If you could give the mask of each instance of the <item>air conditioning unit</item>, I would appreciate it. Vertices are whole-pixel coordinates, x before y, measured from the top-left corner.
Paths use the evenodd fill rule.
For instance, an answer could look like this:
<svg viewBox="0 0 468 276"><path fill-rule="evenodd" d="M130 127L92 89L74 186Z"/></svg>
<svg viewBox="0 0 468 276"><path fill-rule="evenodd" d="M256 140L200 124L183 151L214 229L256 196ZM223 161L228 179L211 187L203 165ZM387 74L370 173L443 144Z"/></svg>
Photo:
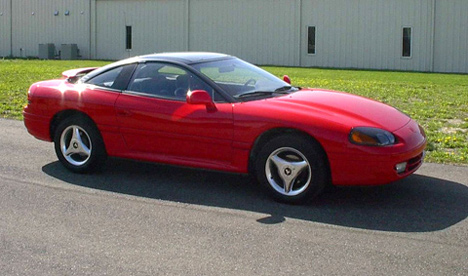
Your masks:
<svg viewBox="0 0 468 276"><path fill-rule="evenodd" d="M49 43L45 44L39 44L39 58L42 59L54 59L55 57L55 45L52 43Z"/></svg>
<svg viewBox="0 0 468 276"><path fill-rule="evenodd" d="M61 59L66 60L73 60L78 59L79 55L79 50L77 46L77 44L62 44L61 47Z"/></svg>

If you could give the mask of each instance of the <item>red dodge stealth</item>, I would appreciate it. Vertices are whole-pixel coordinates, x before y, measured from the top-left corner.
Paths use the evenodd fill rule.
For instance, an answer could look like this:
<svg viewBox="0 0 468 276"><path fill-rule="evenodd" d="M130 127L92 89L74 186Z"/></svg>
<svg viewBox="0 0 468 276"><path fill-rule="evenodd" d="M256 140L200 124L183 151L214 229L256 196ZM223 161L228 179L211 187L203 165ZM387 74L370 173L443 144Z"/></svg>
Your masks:
<svg viewBox="0 0 468 276"><path fill-rule="evenodd" d="M99 68L82 68L63 72L63 78L35 83L28 90L28 103L24 110L24 122L29 133L41 140L54 141L57 157L67 169L79 173L91 172L101 168L107 156L133 159L232 172L253 174L266 191L279 201L291 203L304 203L320 193L326 185L375 185L388 183L405 177L416 171L423 161L426 138L424 131L415 121L393 107L365 98L341 92L294 87L287 76L282 80L251 64L232 56L214 53L185 52L156 54L130 58Z"/></svg>

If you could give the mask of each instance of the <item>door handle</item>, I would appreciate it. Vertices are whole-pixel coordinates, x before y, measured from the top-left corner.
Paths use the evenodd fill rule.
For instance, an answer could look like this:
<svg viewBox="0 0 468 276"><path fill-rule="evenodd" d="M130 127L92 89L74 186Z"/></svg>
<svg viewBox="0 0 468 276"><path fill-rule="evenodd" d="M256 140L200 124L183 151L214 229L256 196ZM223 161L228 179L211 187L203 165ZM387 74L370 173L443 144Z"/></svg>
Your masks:
<svg viewBox="0 0 468 276"><path fill-rule="evenodd" d="M121 109L117 109L117 115L120 116L126 116L124 117L132 116L132 112L127 110Z"/></svg>

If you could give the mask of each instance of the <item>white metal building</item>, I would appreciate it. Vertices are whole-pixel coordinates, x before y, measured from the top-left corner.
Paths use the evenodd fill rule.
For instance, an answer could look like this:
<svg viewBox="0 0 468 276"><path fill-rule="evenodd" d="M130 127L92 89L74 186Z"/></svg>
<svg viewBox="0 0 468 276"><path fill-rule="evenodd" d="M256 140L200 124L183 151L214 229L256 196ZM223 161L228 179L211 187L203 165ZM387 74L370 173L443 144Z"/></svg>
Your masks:
<svg viewBox="0 0 468 276"><path fill-rule="evenodd" d="M130 56L165 51L211 51L232 54L256 64L315 67L357 68L468 73L468 0L0 0L0 56L38 56L38 44L54 43L59 51L62 44L77 44L83 59L119 59Z"/></svg>

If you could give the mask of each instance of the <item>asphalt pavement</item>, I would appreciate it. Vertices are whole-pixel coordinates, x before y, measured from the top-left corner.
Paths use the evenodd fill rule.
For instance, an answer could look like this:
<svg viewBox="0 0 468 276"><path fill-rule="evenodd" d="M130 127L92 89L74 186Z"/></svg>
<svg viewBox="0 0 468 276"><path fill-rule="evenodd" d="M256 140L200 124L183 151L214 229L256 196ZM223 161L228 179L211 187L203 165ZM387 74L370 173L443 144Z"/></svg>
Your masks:
<svg viewBox="0 0 468 276"><path fill-rule="evenodd" d="M425 163L414 176L388 185L370 188L336 188L326 192L308 206L290 206L272 201L246 176L160 165L110 158L102 172L91 175L73 174L62 167L55 156L53 144L36 140L27 133L22 122L0 119L0 275L464 275L468 275L468 167Z"/></svg>

